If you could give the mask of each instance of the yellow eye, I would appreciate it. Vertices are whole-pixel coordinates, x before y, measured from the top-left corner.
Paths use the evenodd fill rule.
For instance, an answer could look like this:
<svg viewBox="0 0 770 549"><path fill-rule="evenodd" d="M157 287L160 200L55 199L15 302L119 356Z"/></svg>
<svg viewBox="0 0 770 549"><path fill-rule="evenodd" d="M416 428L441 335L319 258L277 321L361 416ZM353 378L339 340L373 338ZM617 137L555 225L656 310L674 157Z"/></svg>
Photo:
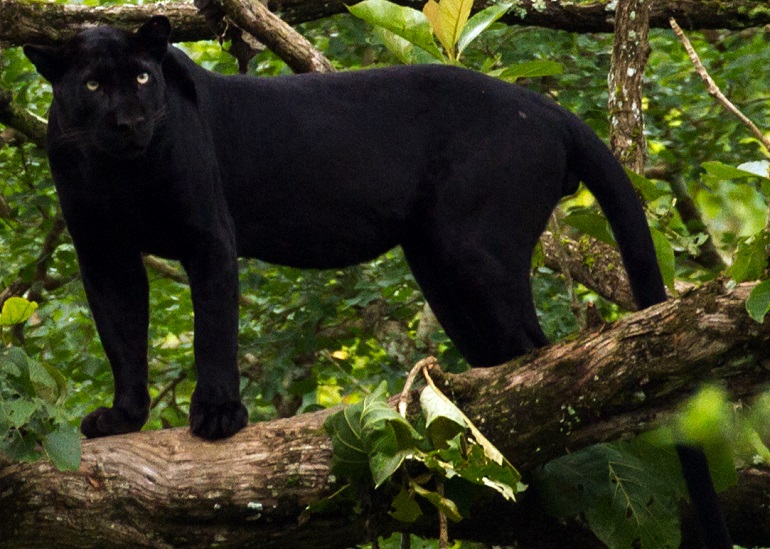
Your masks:
<svg viewBox="0 0 770 549"><path fill-rule="evenodd" d="M88 90L93 92L99 89L99 82L94 80L90 80L86 82L86 87Z"/></svg>
<svg viewBox="0 0 770 549"><path fill-rule="evenodd" d="M148 83L150 79L150 75L146 72L142 72L137 75L136 80L138 84L143 85Z"/></svg>

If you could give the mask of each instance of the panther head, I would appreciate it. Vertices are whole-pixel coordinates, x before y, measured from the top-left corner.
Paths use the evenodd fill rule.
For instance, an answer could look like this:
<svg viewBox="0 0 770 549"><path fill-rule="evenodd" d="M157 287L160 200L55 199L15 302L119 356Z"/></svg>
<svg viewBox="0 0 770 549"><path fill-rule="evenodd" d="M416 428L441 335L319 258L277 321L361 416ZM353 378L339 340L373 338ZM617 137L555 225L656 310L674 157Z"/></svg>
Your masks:
<svg viewBox="0 0 770 549"><path fill-rule="evenodd" d="M44 78L50 82L53 89L56 126L49 131L52 145L65 142L76 142L78 146L91 150L95 149L113 157L130 158L139 155L147 148L157 127L162 121L165 111L165 85L161 62L166 53L171 26L168 19L161 15L150 18L135 34L110 27L99 27L83 31L60 47L24 46L24 52Z"/></svg>

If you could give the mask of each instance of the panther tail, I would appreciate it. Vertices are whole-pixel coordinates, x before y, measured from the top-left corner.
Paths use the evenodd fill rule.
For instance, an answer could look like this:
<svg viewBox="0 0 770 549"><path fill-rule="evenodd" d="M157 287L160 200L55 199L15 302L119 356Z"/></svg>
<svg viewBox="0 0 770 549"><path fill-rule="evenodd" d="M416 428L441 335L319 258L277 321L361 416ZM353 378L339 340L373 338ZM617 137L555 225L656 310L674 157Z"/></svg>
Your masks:
<svg viewBox="0 0 770 549"><path fill-rule="evenodd" d="M618 245L636 302L641 309L665 301L666 294L646 216L630 180L622 167L602 140L584 123L577 121L573 138L575 147L570 162L573 173L583 182L597 200L609 222Z"/></svg>
<svg viewBox="0 0 770 549"><path fill-rule="evenodd" d="M666 293L644 211L630 181L623 168L600 138L580 121L574 135L575 149L572 167L575 174L595 196L610 224L619 248L631 285L635 299L641 309L666 300ZM698 518L699 528L704 546L708 549L729 549L733 547L707 465L706 456L701 448L680 444L676 448L692 504Z"/></svg>

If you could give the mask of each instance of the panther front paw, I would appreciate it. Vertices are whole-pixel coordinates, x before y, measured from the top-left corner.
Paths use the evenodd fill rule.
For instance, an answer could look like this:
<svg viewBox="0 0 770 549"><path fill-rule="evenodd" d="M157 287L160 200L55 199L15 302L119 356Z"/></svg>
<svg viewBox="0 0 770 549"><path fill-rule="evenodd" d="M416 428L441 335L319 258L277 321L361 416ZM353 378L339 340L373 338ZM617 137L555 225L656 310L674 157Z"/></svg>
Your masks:
<svg viewBox="0 0 770 549"><path fill-rule="evenodd" d="M232 401L221 403L212 403L202 402L194 396L190 409L190 427L193 434L204 439L213 440L230 437L248 424L248 414L246 409L240 401Z"/></svg>
<svg viewBox="0 0 770 549"><path fill-rule="evenodd" d="M147 420L148 416L147 412L138 416L131 415L119 408L112 408L100 407L87 415L82 419L80 428L82 433L88 438L94 438L139 431Z"/></svg>

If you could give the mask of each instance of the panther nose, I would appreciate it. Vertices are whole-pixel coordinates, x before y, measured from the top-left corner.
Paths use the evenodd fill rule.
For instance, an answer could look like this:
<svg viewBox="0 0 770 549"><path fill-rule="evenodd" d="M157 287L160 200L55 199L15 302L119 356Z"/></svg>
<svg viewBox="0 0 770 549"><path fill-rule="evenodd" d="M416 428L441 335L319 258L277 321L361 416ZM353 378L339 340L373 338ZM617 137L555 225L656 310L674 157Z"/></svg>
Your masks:
<svg viewBox="0 0 770 549"><path fill-rule="evenodd" d="M115 124L118 130L124 133L135 133L142 127L145 122L145 117L141 114L136 114L120 113L116 115Z"/></svg>

